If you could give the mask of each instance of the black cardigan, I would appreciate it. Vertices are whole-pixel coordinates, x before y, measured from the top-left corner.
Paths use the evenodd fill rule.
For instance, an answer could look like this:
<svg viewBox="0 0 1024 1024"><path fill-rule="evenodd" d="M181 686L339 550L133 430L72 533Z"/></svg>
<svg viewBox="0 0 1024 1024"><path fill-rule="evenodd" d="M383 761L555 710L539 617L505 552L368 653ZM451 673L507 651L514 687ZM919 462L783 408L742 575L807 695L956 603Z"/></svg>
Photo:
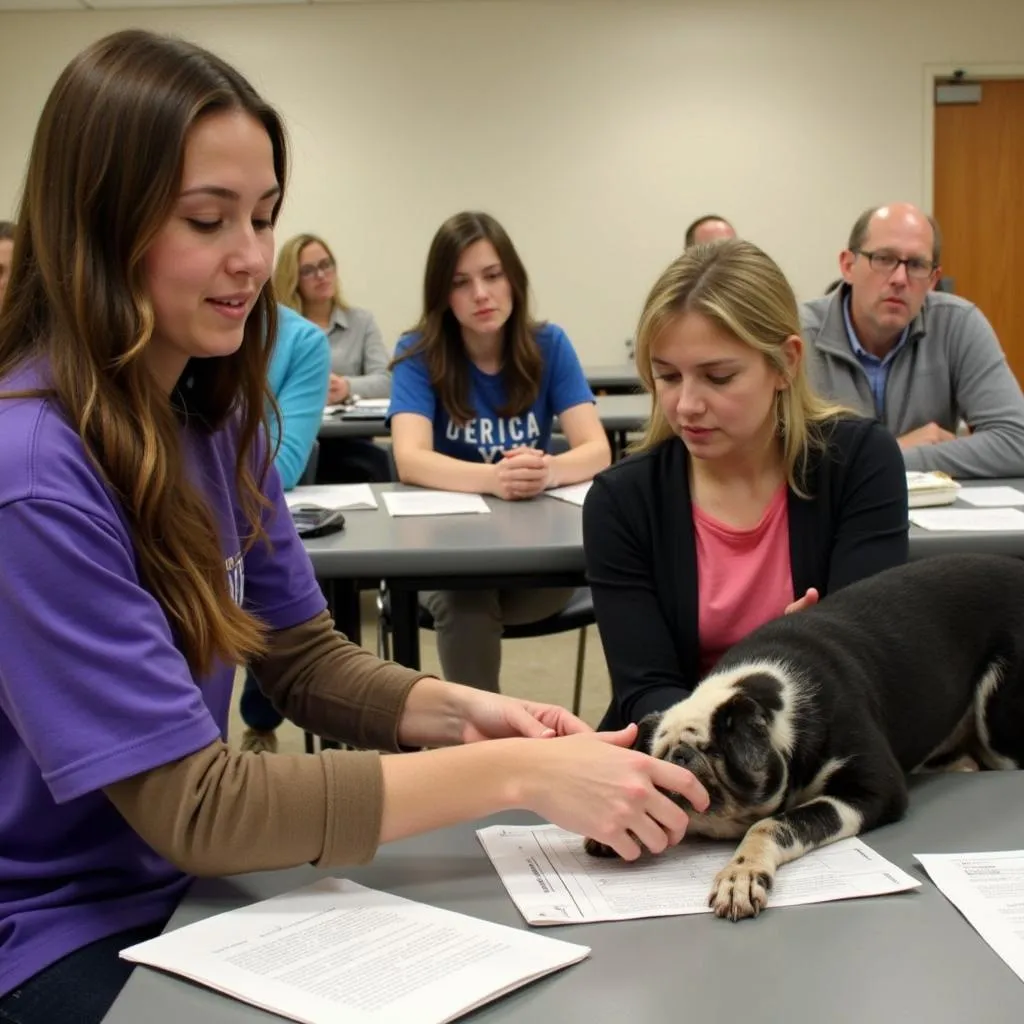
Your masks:
<svg viewBox="0 0 1024 1024"><path fill-rule="evenodd" d="M699 682L697 565L686 447L675 436L646 452L619 462L597 476L587 496L582 516L587 578L592 589L597 620L612 681L613 698L601 727L615 729L682 700ZM907 560L908 553L908 514L905 466L894 436L874 420L842 418L831 424L826 450L810 457L805 487L810 501L788 491L788 523L794 592L800 597L812 586L822 595Z"/></svg>

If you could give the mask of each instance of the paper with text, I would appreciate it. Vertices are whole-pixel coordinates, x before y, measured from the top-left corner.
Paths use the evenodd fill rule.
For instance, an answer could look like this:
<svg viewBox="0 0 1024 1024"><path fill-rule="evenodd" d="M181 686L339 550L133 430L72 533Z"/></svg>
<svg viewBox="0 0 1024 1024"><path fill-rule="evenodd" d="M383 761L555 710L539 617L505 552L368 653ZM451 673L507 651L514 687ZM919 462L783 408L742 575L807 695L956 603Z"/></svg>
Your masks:
<svg viewBox="0 0 1024 1024"><path fill-rule="evenodd" d="M1024 492L1009 486L963 487L957 496L965 502L976 507L999 507L1024 506Z"/></svg>
<svg viewBox="0 0 1024 1024"><path fill-rule="evenodd" d="M305 1024L443 1024L537 978L586 958L590 948L483 921L361 886L346 879L325 878L309 886L178 929L120 952L122 958L176 973L235 998Z"/></svg>
<svg viewBox="0 0 1024 1024"><path fill-rule="evenodd" d="M910 521L917 526L932 531L958 531L975 532L979 531L1010 532L1024 531L1024 512L1015 508L981 508L973 509L951 508L911 510L909 514Z"/></svg>
<svg viewBox="0 0 1024 1024"><path fill-rule="evenodd" d="M1024 981L1024 850L987 853L925 855L915 855L935 884L997 954Z"/></svg>
<svg viewBox="0 0 1024 1024"><path fill-rule="evenodd" d="M459 514L485 514L491 511L481 495L442 491L416 490L417 491L383 492L382 496L389 514L394 517L403 516L435 516Z"/></svg>
<svg viewBox="0 0 1024 1024"><path fill-rule="evenodd" d="M587 494L592 484L592 480L584 482L550 489L545 492L548 496L583 507L582 506Z"/></svg>
<svg viewBox="0 0 1024 1024"><path fill-rule="evenodd" d="M286 493L285 498L289 509L305 505L336 509L378 509L378 504L369 484L360 484L300 486Z"/></svg>
<svg viewBox="0 0 1024 1024"><path fill-rule="evenodd" d="M514 903L528 923L538 925L623 920L648 917L711 913L708 898L715 875L730 861L737 844L687 838L677 847L656 857L646 855L635 863L587 855L580 836L551 825L536 826L493 826L476 832ZM921 883L877 854L856 837L816 850L779 869L768 905L782 907L893 893L918 887Z"/></svg>

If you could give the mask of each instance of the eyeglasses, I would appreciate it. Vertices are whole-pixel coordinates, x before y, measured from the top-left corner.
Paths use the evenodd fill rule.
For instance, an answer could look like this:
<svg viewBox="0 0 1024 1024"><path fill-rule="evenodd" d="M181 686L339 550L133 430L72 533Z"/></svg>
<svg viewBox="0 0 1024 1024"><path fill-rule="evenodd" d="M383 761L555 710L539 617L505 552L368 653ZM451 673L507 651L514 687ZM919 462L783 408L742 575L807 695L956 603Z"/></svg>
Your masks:
<svg viewBox="0 0 1024 1024"><path fill-rule="evenodd" d="M881 274L890 275L901 265L905 266L908 278L919 280L928 279L934 271L936 266L933 262L917 257L902 259L888 251L877 251L853 250L857 255L861 255L868 259L870 267L873 271Z"/></svg>
<svg viewBox="0 0 1024 1024"><path fill-rule="evenodd" d="M334 260L328 257L314 264L304 264L299 267L299 277L307 279L322 275L326 276L334 269L335 265Z"/></svg>

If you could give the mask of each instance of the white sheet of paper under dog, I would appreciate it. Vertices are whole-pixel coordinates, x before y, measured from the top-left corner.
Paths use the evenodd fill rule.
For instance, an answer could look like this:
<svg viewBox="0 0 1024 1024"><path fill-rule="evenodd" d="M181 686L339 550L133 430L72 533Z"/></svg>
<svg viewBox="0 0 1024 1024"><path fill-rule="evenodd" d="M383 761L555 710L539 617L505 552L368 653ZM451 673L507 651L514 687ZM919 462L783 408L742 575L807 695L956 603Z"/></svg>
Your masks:
<svg viewBox="0 0 1024 1024"><path fill-rule="evenodd" d="M730 860L737 844L688 838L675 848L657 856L646 855L636 862L592 857L584 851L582 837L552 825L533 826L493 826L478 830L477 836L516 906L529 924L538 925L625 920L649 917L712 913L707 901L714 877ZM780 869L769 897L768 909L895 893L918 887L921 883L877 854L859 839L849 838L810 853Z"/></svg>
<svg viewBox="0 0 1024 1024"><path fill-rule="evenodd" d="M992 853L915 855L935 884L997 954L1024 981L1024 851L1005 851Z"/></svg>
<svg viewBox="0 0 1024 1024"><path fill-rule="evenodd" d="M362 886L347 879L326 878L306 887L189 925L121 951L122 958L172 972L247 1003L306 1024L444 1024L514 989L585 958L591 949L422 904Z"/></svg>
<svg viewBox="0 0 1024 1024"><path fill-rule="evenodd" d="M911 523L930 531L1003 532L1024 532L1024 512L1017 508L939 508L911 510L909 516Z"/></svg>

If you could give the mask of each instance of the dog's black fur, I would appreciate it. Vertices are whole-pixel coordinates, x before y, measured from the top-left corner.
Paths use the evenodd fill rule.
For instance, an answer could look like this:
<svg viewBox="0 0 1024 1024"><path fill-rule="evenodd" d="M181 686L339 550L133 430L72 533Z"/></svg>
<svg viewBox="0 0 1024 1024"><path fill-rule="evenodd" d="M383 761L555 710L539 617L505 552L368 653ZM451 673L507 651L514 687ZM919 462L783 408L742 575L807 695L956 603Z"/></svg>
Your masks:
<svg viewBox="0 0 1024 1024"><path fill-rule="evenodd" d="M899 819L907 808L906 774L919 769L1016 769L1024 765L1024 562L1010 557L979 555L935 556L881 573L837 592L811 608L769 622L732 647L690 697L662 713L643 719L635 746L690 769L707 788L712 802L704 814L690 810L689 833L719 837L744 836L730 864L716 878L709 901L717 915L735 920L760 913L778 867L815 848ZM611 855L604 845L587 839L588 852Z"/></svg>

